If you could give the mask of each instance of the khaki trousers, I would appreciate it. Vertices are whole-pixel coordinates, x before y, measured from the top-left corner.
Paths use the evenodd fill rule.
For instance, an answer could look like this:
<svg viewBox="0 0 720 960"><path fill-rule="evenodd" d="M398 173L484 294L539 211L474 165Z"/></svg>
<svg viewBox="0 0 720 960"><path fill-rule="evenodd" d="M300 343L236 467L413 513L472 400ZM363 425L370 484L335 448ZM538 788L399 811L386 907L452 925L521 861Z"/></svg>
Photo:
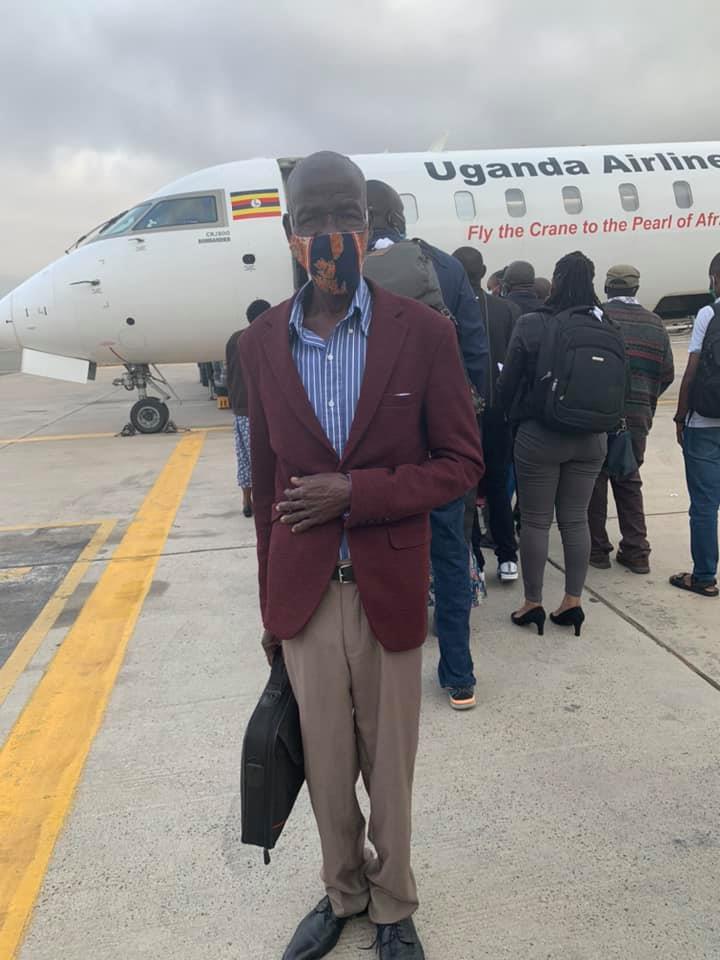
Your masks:
<svg viewBox="0 0 720 960"><path fill-rule="evenodd" d="M385 650L371 632L356 585L331 582L313 618L298 636L282 643L286 665L300 713L308 788L320 835L323 861L322 877L335 914L341 918L368 910L372 923L395 923L411 915L418 906L416 886L410 863L412 785L418 741L421 688L422 648L396 654ZM371 813L368 837L377 854L365 850L366 824L357 799L356 786L361 772L370 800Z"/></svg>

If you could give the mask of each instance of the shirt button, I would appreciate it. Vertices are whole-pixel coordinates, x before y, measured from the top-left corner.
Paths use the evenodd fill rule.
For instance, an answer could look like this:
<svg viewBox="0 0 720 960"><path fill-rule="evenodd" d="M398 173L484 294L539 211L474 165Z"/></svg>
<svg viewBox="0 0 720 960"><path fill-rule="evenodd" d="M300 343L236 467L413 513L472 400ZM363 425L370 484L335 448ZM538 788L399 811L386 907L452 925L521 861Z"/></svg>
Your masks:
<svg viewBox="0 0 720 960"><path fill-rule="evenodd" d="M334 359L334 355L332 354L328 354L327 356L327 360L330 361L331 361Z"/></svg>
<svg viewBox="0 0 720 960"><path fill-rule="evenodd" d="M353 334L354 332L354 327L350 326L348 329L349 334Z"/></svg>
<svg viewBox="0 0 720 960"><path fill-rule="evenodd" d="M335 404L334 403L334 399L333 401L332 399L328 401L328 406L331 408L333 408Z"/></svg>

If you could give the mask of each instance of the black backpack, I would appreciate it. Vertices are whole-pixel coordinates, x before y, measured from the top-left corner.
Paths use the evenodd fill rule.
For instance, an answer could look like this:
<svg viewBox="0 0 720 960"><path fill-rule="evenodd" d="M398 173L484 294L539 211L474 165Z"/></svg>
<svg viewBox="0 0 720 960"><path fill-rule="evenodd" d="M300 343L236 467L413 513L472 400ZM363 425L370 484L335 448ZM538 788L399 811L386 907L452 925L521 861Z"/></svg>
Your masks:
<svg viewBox="0 0 720 960"><path fill-rule="evenodd" d="M714 316L708 327L703 341L698 368L690 390L690 406L692 410L702 416L710 418L720 418L720 304L713 305Z"/></svg>
<svg viewBox="0 0 720 960"><path fill-rule="evenodd" d="M545 328L539 349L534 387L535 407L539 419L551 429L566 433L601 433L616 430L624 414L626 383L626 368L625 347L620 327L604 314L600 319L592 306L577 306L549 318L544 310L539 313L545 320Z"/></svg>
<svg viewBox="0 0 720 960"><path fill-rule="evenodd" d="M305 779L303 750L298 707L288 677L282 653L277 652L274 659L270 678L250 719L243 742L241 775L242 843L263 847L265 863L269 863L269 850L273 849L293 808L296 799Z"/></svg>

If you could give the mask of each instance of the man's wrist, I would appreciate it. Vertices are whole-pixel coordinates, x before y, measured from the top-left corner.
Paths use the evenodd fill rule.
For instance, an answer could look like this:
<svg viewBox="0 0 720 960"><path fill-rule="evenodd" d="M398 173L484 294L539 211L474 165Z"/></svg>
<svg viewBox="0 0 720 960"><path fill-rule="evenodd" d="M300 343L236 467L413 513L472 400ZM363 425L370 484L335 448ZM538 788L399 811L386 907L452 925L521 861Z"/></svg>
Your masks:
<svg viewBox="0 0 720 960"><path fill-rule="evenodd" d="M673 419L676 424L685 424L687 417L687 413L681 413L678 411L675 415Z"/></svg>

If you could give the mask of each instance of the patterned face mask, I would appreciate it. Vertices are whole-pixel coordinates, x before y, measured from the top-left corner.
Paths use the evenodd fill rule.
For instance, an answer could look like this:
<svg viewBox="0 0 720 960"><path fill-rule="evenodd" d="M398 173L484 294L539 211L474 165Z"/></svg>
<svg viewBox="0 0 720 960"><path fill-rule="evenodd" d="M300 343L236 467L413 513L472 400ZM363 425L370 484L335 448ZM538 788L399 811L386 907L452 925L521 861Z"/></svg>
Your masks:
<svg viewBox="0 0 720 960"><path fill-rule="evenodd" d="M354 295L360 282L368 237L367 229L361 232L350 232L323 234L308 237L292 234L290 241L290 248L295 258L306 271L314 286L326 293L333 295Z"/></svg>

